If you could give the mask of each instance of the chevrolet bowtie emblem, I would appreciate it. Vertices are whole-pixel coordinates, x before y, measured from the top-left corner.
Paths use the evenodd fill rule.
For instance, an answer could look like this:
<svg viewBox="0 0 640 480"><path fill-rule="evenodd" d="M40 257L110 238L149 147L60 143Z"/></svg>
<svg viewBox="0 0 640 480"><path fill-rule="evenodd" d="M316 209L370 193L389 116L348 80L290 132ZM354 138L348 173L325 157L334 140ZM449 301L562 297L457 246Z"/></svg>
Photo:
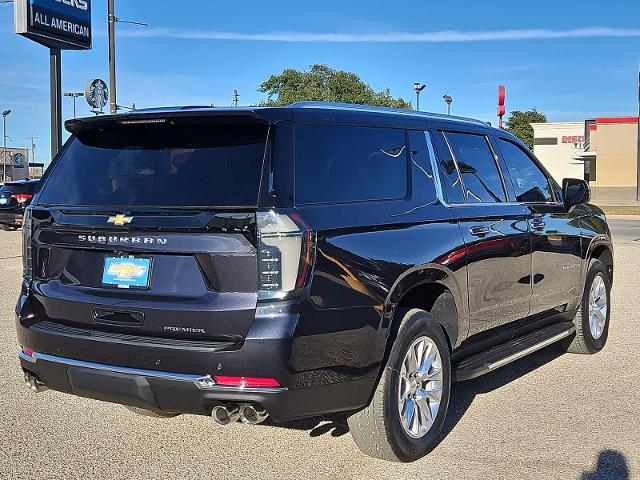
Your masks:
<svg viewBox="0 0 640 480"><path fill-rule="evenodd" d="M132 222L133 218L134 217L128 216L126 216L122 214L117 214L117 215L109 217L108 221L106 222L111 223L118 226L121 226Z"/></svg>

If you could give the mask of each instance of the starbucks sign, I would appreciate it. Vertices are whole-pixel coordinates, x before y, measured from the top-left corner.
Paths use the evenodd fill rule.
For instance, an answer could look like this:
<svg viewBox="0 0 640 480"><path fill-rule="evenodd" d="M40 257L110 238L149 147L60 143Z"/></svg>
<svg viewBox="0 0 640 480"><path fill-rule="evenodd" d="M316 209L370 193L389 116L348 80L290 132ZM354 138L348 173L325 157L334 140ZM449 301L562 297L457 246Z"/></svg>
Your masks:
<svg viewBox="0 0 640 480"><path fill-rule="evenodd" d="M101 110L107 105L109 98L109 92L106 83L101 79L94 79L88 83L85 89L85 98L88 104L95 110Z"/></svg>

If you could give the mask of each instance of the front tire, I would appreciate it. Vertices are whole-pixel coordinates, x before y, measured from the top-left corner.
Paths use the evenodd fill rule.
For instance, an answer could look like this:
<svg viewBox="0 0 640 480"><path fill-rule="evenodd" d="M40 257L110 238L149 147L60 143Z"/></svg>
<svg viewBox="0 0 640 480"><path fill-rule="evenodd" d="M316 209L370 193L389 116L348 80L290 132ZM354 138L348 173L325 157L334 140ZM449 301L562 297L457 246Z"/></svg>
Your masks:
<svg viewBox="0 0 640 480"><path fill-rule="evenodd" d="M402 320L387 361L372 399L368 406L348 418L349 428L356 444L367 455L385 460L407 462L416 460L427 454L435 447L447 413L451 386L451 370L448 344L441 326L428 312L416 309L397 312Z"/></svg>
<svg viewBox="0 0 640 480"><path fill-rule="evenodd" d="M575 335L567 346L567 351L572 353L587 354L593 354L599 352L605 346L608 336L610 313L610 295L611 283L605 266L599 259L592 259L586 276L585 287L579 308L574 318L574 322L576 330Z"/></svg>

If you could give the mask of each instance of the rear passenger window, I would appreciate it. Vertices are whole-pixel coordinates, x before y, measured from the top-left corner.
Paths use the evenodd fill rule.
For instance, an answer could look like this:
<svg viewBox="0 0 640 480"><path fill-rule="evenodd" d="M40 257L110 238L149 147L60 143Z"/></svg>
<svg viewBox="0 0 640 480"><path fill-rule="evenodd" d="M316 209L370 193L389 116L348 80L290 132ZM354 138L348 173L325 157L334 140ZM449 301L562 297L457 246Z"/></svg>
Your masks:
<svg viewBox="0 0 640 480"><path fill-rule="evenodd" d="M409 130L408 135L410 153L410 157L414 174L414 184L420 191L420 198L424 200L435 200L436 196L433 175L426 138L426 133L422 131Z"/></svg>
<svg viewBox="0 0 640 480"><path fill-rule="evenodd" d="M444 197L447 202L451 204L461 204L465 202L456 166L448 146L441 132L435 132L433 136L434 144L438 152L438 159L437 163Z"/></svg>
<svg viewBox="0 0 640 480"><path fill-rule="evenodd" d="M408 172L407 151L404 130L396 129L361 127L317 126L298 126L295 131L296 183L296 203L300 204L352 202L370 200L400 199L406 196L408 187Z"/></svg>
<svg viewBox="0 0 640 480"><path fill-rule="evenodd" d="M447 132L446 136L455 157L466 193L467 203L492 203L507 201L501 177L493 154L488 144L485 136L472 134Z"/></svg>
<svg viewBox="0 0 640 480"><path fill-rule="evenodd" d="M553 197L552 189L548 179L546 176L529 156L522 148L511 142L503 139L499 139L499 146L510 174L514 186L517 202L553 202Z"/></svg>

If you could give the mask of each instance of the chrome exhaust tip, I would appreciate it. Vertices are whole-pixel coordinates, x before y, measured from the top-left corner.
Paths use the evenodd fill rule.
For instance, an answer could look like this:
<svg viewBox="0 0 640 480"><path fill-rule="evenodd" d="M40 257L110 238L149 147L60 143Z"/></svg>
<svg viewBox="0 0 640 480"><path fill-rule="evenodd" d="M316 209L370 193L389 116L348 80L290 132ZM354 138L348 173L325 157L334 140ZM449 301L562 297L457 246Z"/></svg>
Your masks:
<svg viewBox="0 0 640 480"><path fill-rule="evenodd" d="M38 393L44 391L48 389L44 383L33 374L25 370L24 375L24 382L26 387L34 393Z"/></svg>
<svg viewBox="0 0 640 480"><path fill-rule="evenodd" d="M240 407L240 411L239 413L240 419L243 423L252 425L259 424L265 421L268 417L267 411L259 407L257 409L254 405L246 404Z"/></svg>
<svg viewBox="0 0 640 480"><path fill-rule="evenodd" d="M211 416L213 420L216 424L224 426L237 421L239 418L239 408L237 404L229 404L225 405L221 405L217 406L212 409Z"/></svg>

